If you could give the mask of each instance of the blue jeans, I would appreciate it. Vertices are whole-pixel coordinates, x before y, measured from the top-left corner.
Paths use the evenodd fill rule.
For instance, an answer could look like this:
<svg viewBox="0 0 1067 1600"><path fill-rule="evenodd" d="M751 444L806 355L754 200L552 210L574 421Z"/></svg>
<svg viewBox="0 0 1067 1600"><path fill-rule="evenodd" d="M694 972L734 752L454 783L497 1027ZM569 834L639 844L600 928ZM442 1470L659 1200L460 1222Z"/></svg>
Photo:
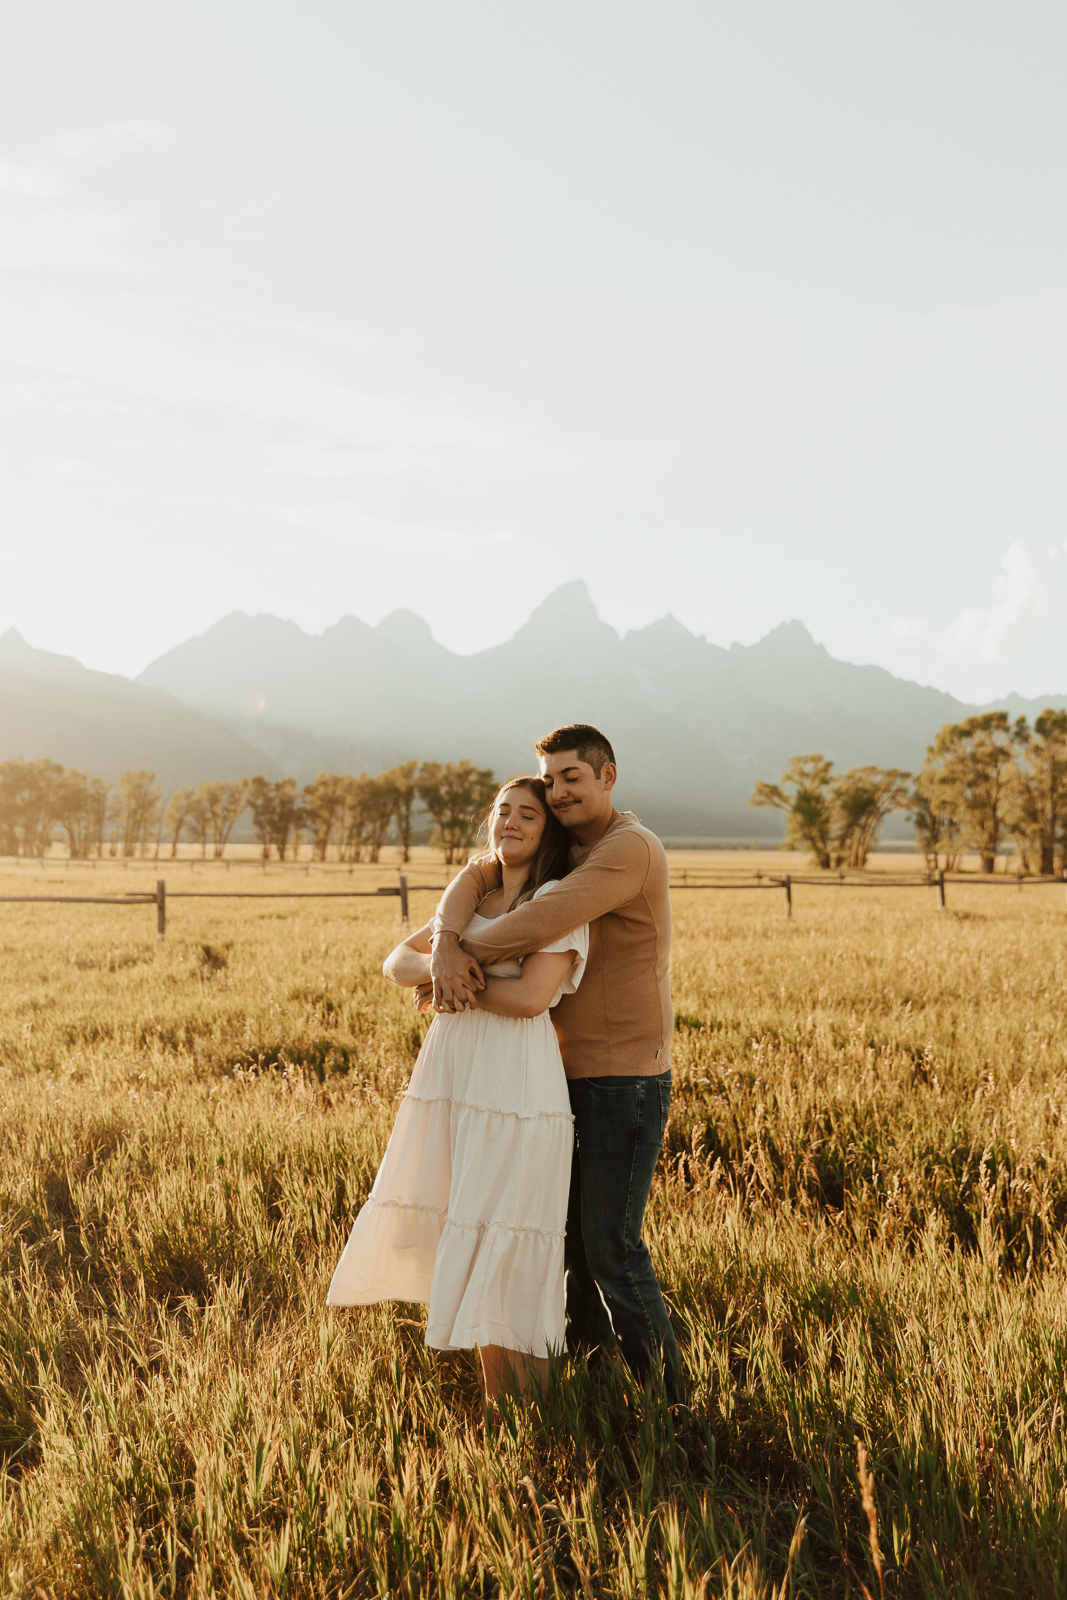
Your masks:
<svg viewBox="0 0 1067 1600"><path fill-rule="evenodd" d="M592 1077L568 1080L570 1099L575 1121L575 1140L565 1246L567 1318L571 1349L588 1351L617 1340L629 1367L642 1382L648 1377L653 1356L662 1356L666 1392L672 1403L685 1399L676 1341L649 1253L640 1235L644 1214L667 1123L672 1076L669 1070L660 1075Z"/></svg>

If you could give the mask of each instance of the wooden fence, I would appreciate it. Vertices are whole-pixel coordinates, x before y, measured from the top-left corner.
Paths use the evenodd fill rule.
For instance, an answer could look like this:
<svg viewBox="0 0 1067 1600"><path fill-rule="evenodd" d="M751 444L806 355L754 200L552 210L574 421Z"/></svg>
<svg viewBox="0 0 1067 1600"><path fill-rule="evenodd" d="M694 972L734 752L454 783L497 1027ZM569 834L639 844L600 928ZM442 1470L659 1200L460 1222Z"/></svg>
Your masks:
<svg viewBox="0 0 1067 1600"><path fill-rule="evenodd" d="M936 891L938 910L947 907L947 887L952 884L959 885L1009 887L1021 890L1024 886L1063 885L1067 896L1067 867L1061 875L1029 876L1018 873L1011 877L1000 875L949 874L942 868L938 872L888 878L876 873L849 875L841 870L836 877L759 874L754 878L735 878L728 881L701 881L695 876L691 882L687 870L680 881L674 879L670 884L671 890L689 890L774 889L784 891L786 919L793 920L793 889L799 885L822 888L932 888Z"/></svg>
<svg viewBox="0 0 1067 1600"><path fill-rule="evenodd" d="M670 881L670 891L685 892L744 890L776 890L784 893L786 920L793 920L793 890L798 886L836 889L851 888L934 888L939 910L947 906L947 889L951 885L1022 888L1034 886L1063 885L1067 896L1067 869L1059 876L1013 876L949 874L941 869L935 874L888 878L875 873L851 876L841 871L835 878L757 873L755 877L703 881L685 871L680 879ZM419 892L443 893L446 884L409 884L407 875L400 875L397 884L364 891L344 890L168 890L164 879L157 879L154 893L130 891L120 896L38 895L0 895L0 903L108 904L126 906L155 905L157 915L157 938L165 938L168 899L247 899L399 898L401 927L409 927L409 895Z"/></svg>
<svg viewBox="0 0 1067 1600"><path fill-rule="evenodd" d="M266 899L372 898L395 897L400 899L401 926L405 928L409 925L409 894L428 890L440 894L446 885L409 885L406 875L401 875L397 886L384 886L365 891L343 890L271 890L253 891L207 890L203 891L173 890L168 893L165 880L157 879L154 893L130 891L120 896L29 895L0 895L0 903L110 904L126 906L155 905L157 914L157 939L165 938L168 900L218 898L233 899L237 898Z"/></svg>

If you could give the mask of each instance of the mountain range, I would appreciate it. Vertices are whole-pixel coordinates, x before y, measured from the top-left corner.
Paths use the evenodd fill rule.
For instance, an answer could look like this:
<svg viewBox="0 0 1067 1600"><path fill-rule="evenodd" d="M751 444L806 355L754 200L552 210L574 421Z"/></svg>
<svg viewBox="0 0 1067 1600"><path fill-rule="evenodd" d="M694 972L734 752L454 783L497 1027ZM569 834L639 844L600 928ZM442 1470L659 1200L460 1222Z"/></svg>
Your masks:
<svg viewBox="0 0 1067 1600"><path fill-rule="evenodd" d="M620 765L619 799L666 837L780 837L780 818L746 805L756 779L777 779L791 754L819 750L842 767L867 763L916 769L939 726L982 709L876 668L837 661L796 621L784 623L754 645L721 647L691 633L671 616L622 637L599 618L583 582L557 588L508 642L473 655L459 656L435 641L427 624L411 611L395 611L374 628L349 615L317 637L276 616L235 613L159 657L135 681L87 670L71 658L32 649L13 629L0 636L0 757L45 755L110 777L129 765L153 767L166 788L208 776L291 773L304 782L319 770L374 771L408 757L444 760L465 756L502 774L533 768L532 739L560 722L593 721L611 737ZM1014 695L999 704L1016 716L1067 703L1062 693L1027 702Z"/></svg>

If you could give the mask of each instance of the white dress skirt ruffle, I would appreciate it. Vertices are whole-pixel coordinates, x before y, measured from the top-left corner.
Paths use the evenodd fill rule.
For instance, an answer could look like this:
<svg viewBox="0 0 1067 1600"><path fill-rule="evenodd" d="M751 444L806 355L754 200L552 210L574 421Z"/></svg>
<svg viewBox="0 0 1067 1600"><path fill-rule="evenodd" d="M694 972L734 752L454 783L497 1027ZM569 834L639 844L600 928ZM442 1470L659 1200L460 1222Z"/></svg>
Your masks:
<svg viewBox="0 0 1067 1600"><path fill-rule="evenodd" d="M327 1303L337 1307L395 1299L429 1304L426 1344L443 1349L495 1344L541 1357L565 1347L563 1252L573 1139L573 1118L558 1044L548 1011L530 1019L500 1017L477 1010L434 1018L422 1047L372 1190L356 1221L330 1285ZM578 986L589 949L585 926L545 949L579 953L552 1003ZM484 969L495 976L519 976L517 962ZM474 935L488 920L475 915L466 932Z"/></svg>

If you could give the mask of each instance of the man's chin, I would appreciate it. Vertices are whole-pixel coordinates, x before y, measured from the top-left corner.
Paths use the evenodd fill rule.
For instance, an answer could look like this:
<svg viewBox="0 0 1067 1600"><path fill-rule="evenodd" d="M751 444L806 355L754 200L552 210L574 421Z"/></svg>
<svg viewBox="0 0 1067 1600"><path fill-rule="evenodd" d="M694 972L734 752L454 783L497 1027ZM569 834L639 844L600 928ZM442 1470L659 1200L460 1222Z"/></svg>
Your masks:
<svg viewBox="0 0 1067 1600"><path fill-rule="evenodd" d="M564 829L571 831L582 825L581 808L568 808L561 812L553 812L557 820Z"/></svg>

